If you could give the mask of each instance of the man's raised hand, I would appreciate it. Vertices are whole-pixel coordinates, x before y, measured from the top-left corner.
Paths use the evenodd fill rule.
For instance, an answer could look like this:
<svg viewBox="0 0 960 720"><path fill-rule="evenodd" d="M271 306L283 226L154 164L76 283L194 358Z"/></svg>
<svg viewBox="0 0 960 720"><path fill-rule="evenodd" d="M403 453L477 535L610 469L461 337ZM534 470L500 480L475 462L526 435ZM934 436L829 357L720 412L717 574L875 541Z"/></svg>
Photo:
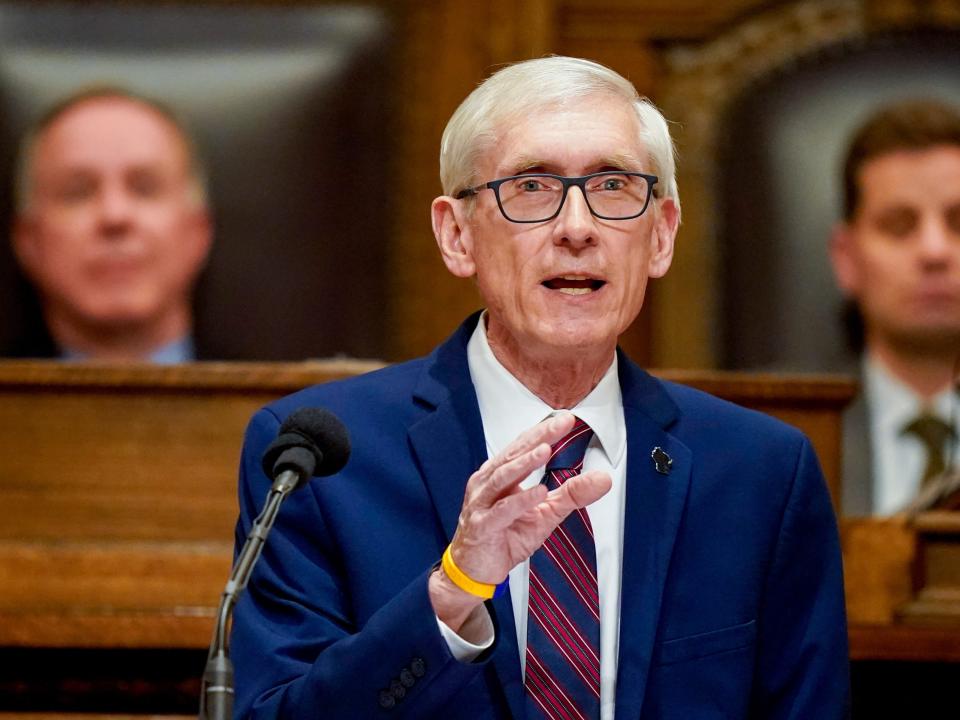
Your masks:
<svg viewBox="0 0 960 720"><path fill-rule="evenodd" d="M607 473L596 471L587 472L568 480L549 494L543 483L523 490L519 485L533 470L546 464L551 452L550 446L565 436L573 427L575 418L570 412L556 414L524 432L500 453L486 461L468 480L457 529L450 547L451 557L458 568L474 581L491 584L501 583L513 567L530 557L570 512L593 503L610 489L612 481ZM446 575L441 568L431 576L429 589L432 603L439 618L456 632L482 599L460 589Z"/></svg>

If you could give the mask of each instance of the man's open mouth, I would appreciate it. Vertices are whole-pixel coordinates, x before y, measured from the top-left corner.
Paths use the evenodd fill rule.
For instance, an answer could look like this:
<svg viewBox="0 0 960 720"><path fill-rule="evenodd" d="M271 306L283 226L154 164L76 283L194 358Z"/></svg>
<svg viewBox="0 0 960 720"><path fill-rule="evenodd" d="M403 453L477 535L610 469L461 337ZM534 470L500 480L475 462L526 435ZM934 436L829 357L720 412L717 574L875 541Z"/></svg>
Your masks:
<svg viewBox="0 0 960 720"><path fill-rule="evenodd" d="M542 285L552 290L556 290L568 294L575 295L586 294L600 289L605 283L605 281L597 279L574 275L565 275L543 281Z"/></svg>
<svg viewBox="0 0 960 720"><path fill-rule="evenodd" d="M563 275L551 279L542 281L541 285L552 290L557 290L568 295L585 295L601 288L606 285L605 281L594 278L589 278L582 275Z"/></svg>

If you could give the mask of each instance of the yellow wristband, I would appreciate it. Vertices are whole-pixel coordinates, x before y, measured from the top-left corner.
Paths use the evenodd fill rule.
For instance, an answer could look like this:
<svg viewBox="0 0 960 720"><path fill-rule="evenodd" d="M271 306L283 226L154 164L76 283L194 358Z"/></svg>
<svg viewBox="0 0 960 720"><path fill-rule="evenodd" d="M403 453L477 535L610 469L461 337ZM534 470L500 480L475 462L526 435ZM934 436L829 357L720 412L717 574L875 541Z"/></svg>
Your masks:
<svg viewBox="0 0 960 720"><path fill-rule="evenodd" d="M451 581L460 589L472 595L485 599L497 597L506 589L508 582L507 580L499 584L492 584L475 581L467 575L457 566L452 558L450 546L448 546L442 556L442 568Z"/></svg>

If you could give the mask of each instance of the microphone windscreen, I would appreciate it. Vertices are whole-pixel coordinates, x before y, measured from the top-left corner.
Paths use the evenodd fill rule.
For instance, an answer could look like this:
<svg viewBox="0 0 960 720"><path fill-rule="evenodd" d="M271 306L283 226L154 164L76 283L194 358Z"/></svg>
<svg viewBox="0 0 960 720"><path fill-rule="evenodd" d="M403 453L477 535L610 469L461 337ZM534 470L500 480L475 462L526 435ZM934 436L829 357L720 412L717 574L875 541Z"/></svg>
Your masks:
<svg viewBox="0 0 960 720"><path fill-rule="evenodd" d="M346 427L338 417L326 409L306 407L296 410L281 425L279 434L295 433L307 439L319 450L321 455L313 472L313 476L325 476L333 474L342 469L349 458L351 449L349 435Z"/></svg>

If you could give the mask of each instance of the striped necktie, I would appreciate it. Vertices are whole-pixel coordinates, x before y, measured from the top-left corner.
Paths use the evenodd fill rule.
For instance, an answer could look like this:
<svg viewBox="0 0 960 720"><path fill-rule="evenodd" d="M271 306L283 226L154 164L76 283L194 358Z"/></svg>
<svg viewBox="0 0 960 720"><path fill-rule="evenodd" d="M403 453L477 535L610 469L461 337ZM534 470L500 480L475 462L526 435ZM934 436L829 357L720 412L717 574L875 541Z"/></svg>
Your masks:
<svg viewBox="0 0 960 720"><path fill-rule="evenodd" d="M528 621L525 680L528 719L545 718L560 720L597 720L600 715L600 623L595 548L592 528L586 510L579 509L570 514L530 558ZM553 446L543 481L551 491L581 471L585 452L594 431L578 417L573 429Z"/></svg>

